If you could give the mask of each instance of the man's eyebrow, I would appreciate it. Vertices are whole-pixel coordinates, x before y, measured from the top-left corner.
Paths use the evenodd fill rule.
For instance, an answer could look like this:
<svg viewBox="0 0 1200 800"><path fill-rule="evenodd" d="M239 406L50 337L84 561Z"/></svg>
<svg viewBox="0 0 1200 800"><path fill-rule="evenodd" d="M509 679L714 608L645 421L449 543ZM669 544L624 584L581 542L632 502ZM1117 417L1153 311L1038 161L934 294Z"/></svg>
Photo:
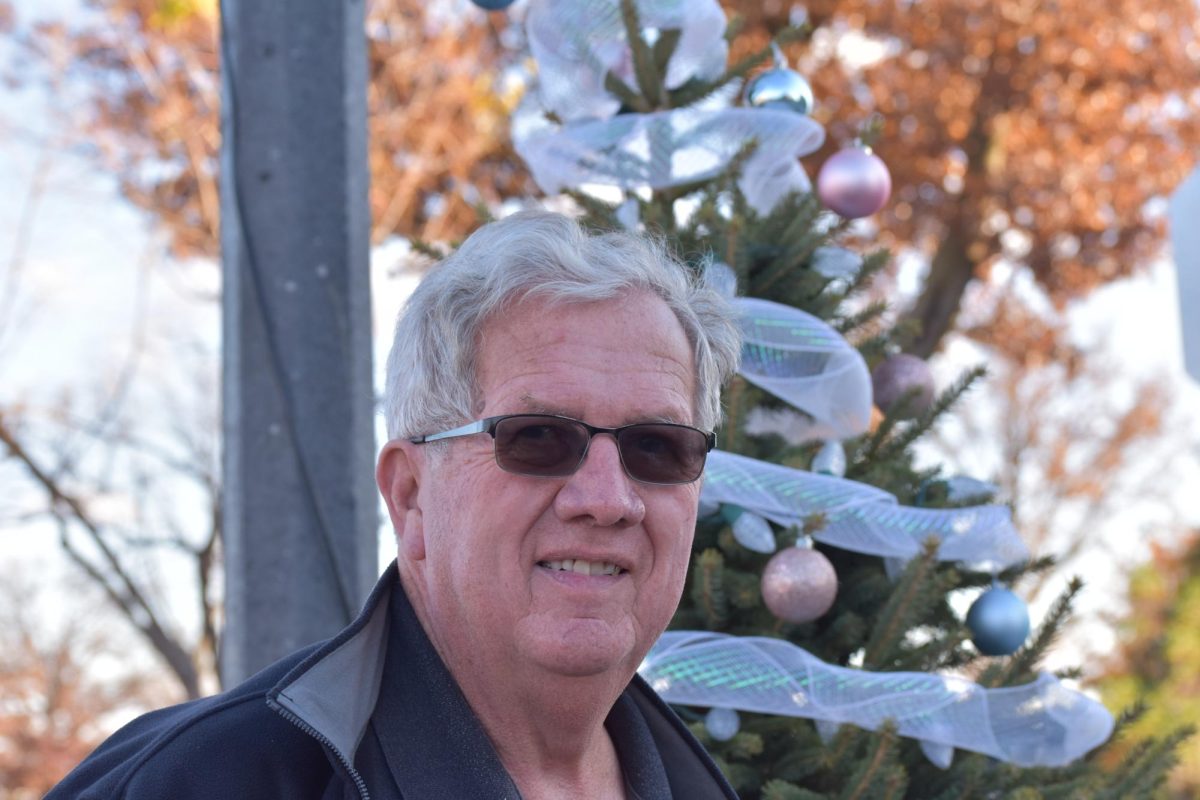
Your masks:
<svg viewBox="0 0 1200 800"><path fill-rule="evenodd" d="M531 395L526 393L520 396L519 401L527 413L550 414L564 416L571 416L571 414L566 412L560 407L552 407L538 400Z"/></svg>

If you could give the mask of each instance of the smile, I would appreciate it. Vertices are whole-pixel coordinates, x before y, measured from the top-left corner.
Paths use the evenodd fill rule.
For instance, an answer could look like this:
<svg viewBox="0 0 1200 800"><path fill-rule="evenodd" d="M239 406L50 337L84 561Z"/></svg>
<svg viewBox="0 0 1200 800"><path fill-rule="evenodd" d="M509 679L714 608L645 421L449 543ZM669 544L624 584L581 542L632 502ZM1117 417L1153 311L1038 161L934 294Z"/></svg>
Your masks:
<svg viewBox="0 0 1200 800"><path fill-rule="evenodd" d="M603 562L589 561L582 559L562 559L564 560L539 561L538 566L554 571L564 571L593 576L602 575L617 575L622 574L626 571L612 562Z"/></svg>

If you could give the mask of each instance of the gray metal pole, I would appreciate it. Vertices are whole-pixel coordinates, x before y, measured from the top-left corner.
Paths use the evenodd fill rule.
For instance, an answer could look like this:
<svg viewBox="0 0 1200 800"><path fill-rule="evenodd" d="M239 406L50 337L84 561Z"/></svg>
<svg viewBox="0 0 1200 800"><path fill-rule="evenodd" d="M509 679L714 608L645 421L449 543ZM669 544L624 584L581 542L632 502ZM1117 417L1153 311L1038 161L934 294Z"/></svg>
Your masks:
<svg viewBox="0 0 1200 800"><path fill-rule="evenodd" d="M373 440L367 202L365 13L363 0L223 0L221 27L223 68L222 241L224 268L224 521L226 620L220 659L221 680L228 687L301 646L333 634L354 616L377 573L376 502L372 478Z"/></svg>

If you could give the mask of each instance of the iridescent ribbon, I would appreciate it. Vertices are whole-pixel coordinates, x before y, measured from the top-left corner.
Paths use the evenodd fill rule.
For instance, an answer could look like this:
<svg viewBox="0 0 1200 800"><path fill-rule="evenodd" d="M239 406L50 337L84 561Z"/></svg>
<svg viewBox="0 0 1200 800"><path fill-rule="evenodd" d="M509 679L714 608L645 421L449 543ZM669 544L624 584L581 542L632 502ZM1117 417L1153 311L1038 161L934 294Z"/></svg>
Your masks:
<svg viewBox="0 0 1200 800"><path fill-rule="evenodd" d="M749 381L786 401L809 416L812 422L804 431L805 438L844 439L864 433L869 427L872 404L871 376L865 361L857 349L827 323L799 309L758 298L739 297L732 300L740 312L743 344L740 373Z"/></svg>
<svg viewBox="0 0 1200 800"><path fill-rule="evenodd" d="M542 106L566 122L610 117L618 112L620 101L605 89L605 76L610 72L631 87L637 87L631 51L618 0L533 0L526 16L526 31L530 49L539 67L539 93ZM713 80L725 70L728 50L724 35L727 20L717 0L638 0L638 16L644 30L679 30L680 38L667 65L663 80L668 89L677 89L692 79Z"/></svg>
<svg viewBox="0 0 1200 800"><path fill-rule="evenodd" d="M809 191L812 186L798 159L820 147L824 138L824 128L808 117L786 111L750 108L704 109L688 108L644 114L621 114L611 118L577 122L560 127L531 124L514 127L514 144L541 189L549 194L594 183L628 190L669 188L713 178L722 172L751 140L757 147L744 165L738 179L740 190L754 209L764 215L788 193Z"/></svg>
<svg viewBox="0 0 1200 800"><path fill-rule="evenodd" d="M1106 741L1113 729L1113 716L1100 704L1043 672L1032 684L989 689L962 678L917 672L873 672L830 665L788 641L763 637L738 637L702 631L669 631L663 634L644 660L638 672L666 702L808 718L833 724L846 723L873 730L892 720L901 735L920 740L940 766L949 766L947 746L977 752L1023 767L1066 765Z"/></svg>
<svg viewBox="0 0 1200 800"><path fill-rule="evenodd" d="M1010 509L1002 505L986 505L949 509L918 508L899 505L898 498L878 488L844 478L816 474L715 449L708 457L701 497L703 503L731 504L784 526L801 526L814 515L822 515L825 524L811 533L811 538L846 550L906 561L918 555L924 542L931 537L939 541L938 559L945 561L963 562L988 572L1026 561L1030 554L1012 524Z"/></svg>

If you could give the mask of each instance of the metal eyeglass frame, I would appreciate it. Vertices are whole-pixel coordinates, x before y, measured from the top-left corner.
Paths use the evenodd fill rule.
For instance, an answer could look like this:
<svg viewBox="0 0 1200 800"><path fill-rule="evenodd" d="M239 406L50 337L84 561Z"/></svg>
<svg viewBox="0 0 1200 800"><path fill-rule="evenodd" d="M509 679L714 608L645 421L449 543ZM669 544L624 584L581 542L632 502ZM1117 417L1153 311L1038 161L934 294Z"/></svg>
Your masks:
<svg viewBox="0 0 1200 800"><path fill-rule="evenodd" d="M615 427L595 426L580 420L562 415L531 413L518 413L488 417L445 431L412 437L408 440L414 444L422 444L483 433L489 434L493 441L493 455L500 469L513 474L522 474L528 477L568 477L580 469L587 457L592 439L599 434L610 434L618 445L618 452L623 470L630 479L643 483L655 485L686 485L699 479L703 474L703 463L697 476L686 481L670 482L645 481L630 474L620 447L618 435L621 431L647 425L664 426L689 429L704 435L706 444L705 455L716 447L716 433L702 430L693 426L668 422L644 422ZM495 452L495 428L503 420L520 417L555 419L572 423L583 427L589 434L587 443L578 462L571 471L561 475L540 476L514 472L500 465L499 457Z"/></svg>

